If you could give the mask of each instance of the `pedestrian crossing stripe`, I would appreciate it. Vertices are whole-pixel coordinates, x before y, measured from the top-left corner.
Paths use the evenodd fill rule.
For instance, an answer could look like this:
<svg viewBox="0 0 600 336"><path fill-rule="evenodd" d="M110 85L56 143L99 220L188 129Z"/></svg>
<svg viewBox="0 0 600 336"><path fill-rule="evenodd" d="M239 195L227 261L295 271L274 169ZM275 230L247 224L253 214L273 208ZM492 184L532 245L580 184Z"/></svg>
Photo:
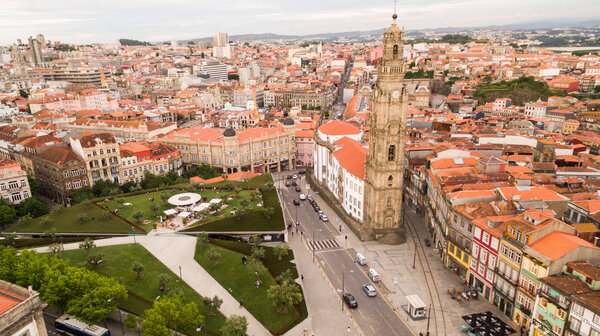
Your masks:
<svg viewBox="0 0 600 336"><path fill-rule="evenodd" d="M308 243L311 250L323 250L333 248L339 248L340 246L336 240L334 239L327 239L325 240L312 241Z"/></svg>

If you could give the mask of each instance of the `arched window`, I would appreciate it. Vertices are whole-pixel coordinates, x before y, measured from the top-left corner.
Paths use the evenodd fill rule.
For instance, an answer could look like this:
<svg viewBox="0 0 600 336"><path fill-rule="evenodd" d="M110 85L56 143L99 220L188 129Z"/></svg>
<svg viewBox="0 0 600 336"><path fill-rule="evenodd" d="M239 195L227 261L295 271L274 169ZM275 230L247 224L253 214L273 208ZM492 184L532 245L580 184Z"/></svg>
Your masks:
<svg viewBox="0 0 600 336"><path fill-rule="evenodd" d="M398 54L398 45L394 45L393 48L393 54L396 55Z"/></svg>
<svg viewBox="0 0 600 336"><path fill-rule="evenodd" d="M392 199L393 198L389 197L387 199L387 208L392 208Z"/></svg>
<svg viewBox="0 0 600 336"><path fill-rule="evenodd" d="M388 178L388 186L391 187L393 183L393 177L391 174Z"/></svg>
<svg viewBox="0 0 600 336"><path fill-rule="evenodd" d="M388 151L388 161L394 161L395 159L395 145L390 145Z"/></svg>

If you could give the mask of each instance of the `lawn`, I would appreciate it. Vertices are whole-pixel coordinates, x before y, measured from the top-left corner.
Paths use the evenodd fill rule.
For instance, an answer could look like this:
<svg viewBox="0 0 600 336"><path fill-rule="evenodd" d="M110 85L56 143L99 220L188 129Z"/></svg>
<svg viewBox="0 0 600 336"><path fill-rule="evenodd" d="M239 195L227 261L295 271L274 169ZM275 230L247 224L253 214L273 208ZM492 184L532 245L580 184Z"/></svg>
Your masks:
<svg viewBox="0 0 600 336"><path fill-rule="evenodd" d="M79 203L70 207L65 207L59 214L50 214L53 222L47 227L42 223L41 217L35 218L28 223L24 223L18 224L7 229L6 232L45 232L49 231L54 227L58 233L131 233L132 227L127 223L116 217L111 215L105 218L102 212L108 212L92 204ZM85 213L90 217L88 221L82 224L77 222L77 216L81 213Z"/></svg>
<svg viewBox="0 0 600 336"><path fill-rule="evenodd" d="M238 300L243 300L245 306L254 317L273 333L281 335L306 318L307 314L304 301L299 305L298 309L290 309L287 314L280 314L267 298L267 291L271 285L276 283L274 277L290 268L294 276L298 274L293 263L289 261L294 258L292 253L280 261L275 256L271 248L266 247L266 256L264 262L270 271L268 275L263 276L261 286L256 289L255 280L255 275L248 265L242 264L241 259L250 252L248 244L235 242L211 240L211 244L204 249L199 243L196 248L195 260L225 288L230 290L231 294ZM206 255L206 251L211 248L215 248L221 255L216 267L211 267L211 262Z"/></svg>
<svg viewBox="0 0 600 336"><path fill-rule="evenodd" d="M120 308L141 316L145 310L150 308L154 299L165 294L159 290L157 283L158 275L162 273L168 274L172 279L168 286L172 289L181 287L185 298L196 303L202 314L206 316L207 310L202 301L202 297L185 283L181 283L176 275L139 244L121 245L101 247L97 248L103 255L103 262L96 267L86 263L86 253L82 250L71 250L62 252L64 259L68 259L72 265L88 268L101 274L119 279L126 287L130 293L127 301L121 304ZM206 319L207 328L214 334L219 334L218 330L226 319L219 311L216 316ZM135 272L131 269L134 261L139 261L144 265L143 278L138 280Z"/></svg>
<svg viewBox="0 0 600 336"><path fill-rule="evenodd" d="M106 202L102 201L96 202L100 205L108 208L111 212L117 209L119 215L133 223L138 223L132 215L139 211L143 213L140 226L148 232L153 229L153 224L160 220L159 216L164 215L163 210L176 208L174 206L162 201L161 196L162 191L157 191L144 194L122 197L117 197ZM203 222L210 222L232 217L231 211L235 208L238 210L243 208L240 204L242 199L250 199L250 190L241 190L233 199L227 202L227 207L216 214L209 215ZM209 201L214 198L219 198L226 200L230 195L235 194L235 191L223 191L207 189L194 191L202 196L202 201ZM255 200L251 201L248 207L248 212L258 208L257 204L263 200L258 196ZM170 196L187 192L186 190L178 190L168 189L164 191ZM153 204L159 206L159 209L154 213L150 207ZM123 205L129 203L132 205ZM149 201L152 197L153 201Z"/></svg>

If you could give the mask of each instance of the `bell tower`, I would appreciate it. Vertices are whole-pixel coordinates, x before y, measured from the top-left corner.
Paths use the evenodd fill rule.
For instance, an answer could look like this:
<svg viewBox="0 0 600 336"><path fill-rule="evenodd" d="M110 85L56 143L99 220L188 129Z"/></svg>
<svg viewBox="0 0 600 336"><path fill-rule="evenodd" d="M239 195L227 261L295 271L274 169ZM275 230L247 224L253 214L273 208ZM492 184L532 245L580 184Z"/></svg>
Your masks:
<svg viewBox="0 0 600 336"><path fill-rule="evenodd" d="M369 125L369 149L365 169L365 219L364 224L376 237L386 243L397 244L405 241L405 230L402 219L402 200L404 169L404 156L407 102L407 94L403 81L405 70L405 63L403 59L404 39L404 29L400 29L396 22L397 16L394 12L392 25L383 33L383 55L377 67L378 79L373 92L373 109Z"/></svg>

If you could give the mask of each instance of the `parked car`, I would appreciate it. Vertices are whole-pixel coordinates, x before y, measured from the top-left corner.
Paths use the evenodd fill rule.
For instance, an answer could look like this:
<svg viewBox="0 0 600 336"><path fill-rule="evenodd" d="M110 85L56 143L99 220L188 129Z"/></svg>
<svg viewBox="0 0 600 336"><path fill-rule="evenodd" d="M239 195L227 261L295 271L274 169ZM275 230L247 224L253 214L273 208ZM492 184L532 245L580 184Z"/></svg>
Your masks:
<svg viewBox="0 0 600 336"><path fill-rule="evenodd" d="M291 185L291 183L286 181L285 184L286 187L290 187Z"/></svg>
<svg viewBox="0 0 600 336"><path fill-rule="evenodd" d="M286 177L288 180L292 178L292 175L287 175L287 177Z"/></svg>
<svg viewBox="0 0 600 336"><path fill-rule="evenodd" d="M321 213L320 218L323 222L327 222L328 221L328 217L326 215L322 214Z"/></svg>
<svg viewBox="0 0 600 336"><path fill-rule="evenodd" d="M304 170L300 170L298 174L302 174L300 175L306 174L306 171Z"/></svg>
<svg viewBox="0 0 600 336"><path fill-rule="evenodd" d="M320 208L316 205L314 205L313 208L315 211L316 212L318 213L320 210Z"/></svg>
<svg viewBox="0 0 600 336"><path fill-rule="evenodd" d="M297 186L297 184L294 180L292 183L291 181L292 186Z"/></svg>
<svg viewBox="0 0 600 336"><path fill-rule="evenodd" d="M300 200L304 201L305 199L306 201L306 195L302 193L299 195Z"/></svg>
<svg viewBox="0 0 600 336"><path fill-rule="evenodd" d="M348 293L344 293L343 295L343 299L346 304L349 308L356 308L358 305L356 300L352 294Z"/></svg>
<svg viewBox="0 0 600 336"><path fill-rule="evenodd" d="M294 176L291 178L296 179L298 178L298 175L292 175Z"/></svg>
<svg viewBox="0 0 600 336"><path fill-rule="evenodd" d="M293 201L294 205L299 206L300 205L300 201L298 199L294 199Z"/></svg>
<svg viewBox="0 0 600 336"><path fill-rule="evenodd" d="M425 237L424 242L427 247L430 247L431 245L430 241L427 237L426 239Z"/></svg>
<svg viewBox="0 0 600 336"><path fill-rule="evenodd" d="M373 285L367 284L363 284L362 288L364 293L368 296L371 297L375 297L377 294L376 290Z"/></svg>
<svg viewBox="0 0 600 336"><path fill-rule="evenodd" d="M300 187L296 186L295 189L296 192L301 192L301 191Z"/></svg>
<svg viewBox="0 0 600 336"><path fill-rule="evenodd" d="M312 195L308 195L307 198L309 201L313 202L314 200Z"/></svg>

